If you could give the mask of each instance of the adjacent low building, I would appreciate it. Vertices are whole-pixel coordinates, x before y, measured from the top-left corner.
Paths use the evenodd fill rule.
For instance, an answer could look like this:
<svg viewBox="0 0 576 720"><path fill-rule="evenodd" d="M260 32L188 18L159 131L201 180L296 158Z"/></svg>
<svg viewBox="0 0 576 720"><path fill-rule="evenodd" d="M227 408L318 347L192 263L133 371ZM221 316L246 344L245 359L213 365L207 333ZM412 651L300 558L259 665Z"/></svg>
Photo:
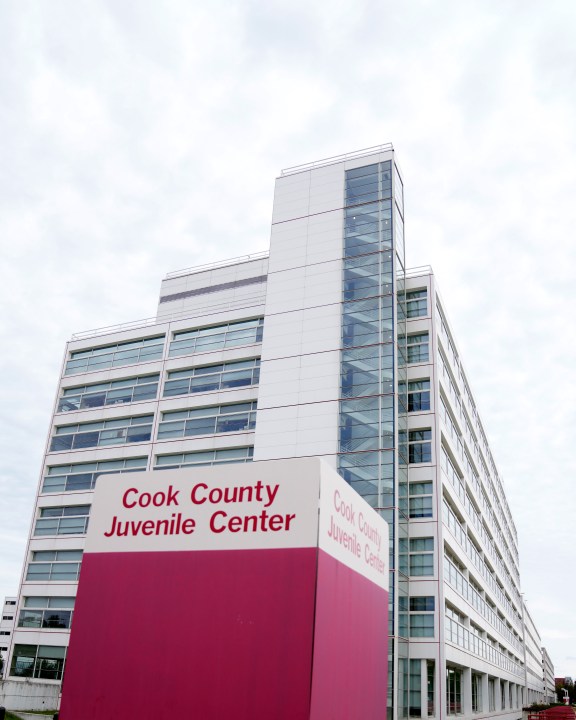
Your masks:
<svg viewBox="0 0 576 720"><path fill-rule="evenodd" d="M554 672L521 596L517 531L435 277L430 268L406 269L404 246L404 185L393 147L388 145L283 171L277 180L269 252L171 273L163 280L156 317L146 322L77 334L67 345L43 464L17 606L18 618L9 655L8 674L12 681L29 678L57 688L62 679L92 495L99 475L314 456L322 457L388 521L391 531L389 637L388 717L490 717L517 720L524 704L545 699Z"/></svg>
<svg viewBox="0 0 576 720"><path fill-rule="evenodd" d="M1 665L4 667L7 661L8 649L10 643L15 622L15 614L17 597L6 597L3 602L2 613L0 620L0 657L2 661ZM0 672L0 677L2 677L2 672Z"/></svg>

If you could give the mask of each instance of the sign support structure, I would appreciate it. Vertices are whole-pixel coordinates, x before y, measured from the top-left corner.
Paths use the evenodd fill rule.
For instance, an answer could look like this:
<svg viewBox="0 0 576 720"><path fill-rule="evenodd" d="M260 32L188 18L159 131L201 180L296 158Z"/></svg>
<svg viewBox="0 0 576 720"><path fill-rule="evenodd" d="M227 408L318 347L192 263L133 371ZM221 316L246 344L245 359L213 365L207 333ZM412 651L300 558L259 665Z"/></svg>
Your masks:
<svg viewBox="0 0 576 720"><path fill-rule="evenodd" d="M388 524L330 467L317 457L199 468L101 476L98 480L84 555L63 685L60 720L104 720L111 716L155 720L159 717L196 717L205 720L381 720L386 714L388 635Z"/></svg>

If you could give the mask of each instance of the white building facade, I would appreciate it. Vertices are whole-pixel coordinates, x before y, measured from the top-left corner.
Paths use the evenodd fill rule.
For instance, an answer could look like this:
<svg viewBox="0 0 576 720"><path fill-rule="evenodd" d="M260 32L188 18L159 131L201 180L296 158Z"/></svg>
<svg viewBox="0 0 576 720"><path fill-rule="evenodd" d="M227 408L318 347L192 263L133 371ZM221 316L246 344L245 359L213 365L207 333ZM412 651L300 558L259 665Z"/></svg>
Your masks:
<svg viewBox="0 0 576 720"><path fill-rule="evenodd" d="M79 334L66 347L17 604L17 620L5 675L13 681L32 679L57 688L61 682L94 484L100 474L313 456L323 457L389 522L391 542L389 673L388 717L520 718L522 705L544 698L540 638L520 596L519 559L515 526L431 270L405 270L403 181L391 145L283 171L276 184L270 252L170 274L162 284L157 316L150 322Z"/></svg>

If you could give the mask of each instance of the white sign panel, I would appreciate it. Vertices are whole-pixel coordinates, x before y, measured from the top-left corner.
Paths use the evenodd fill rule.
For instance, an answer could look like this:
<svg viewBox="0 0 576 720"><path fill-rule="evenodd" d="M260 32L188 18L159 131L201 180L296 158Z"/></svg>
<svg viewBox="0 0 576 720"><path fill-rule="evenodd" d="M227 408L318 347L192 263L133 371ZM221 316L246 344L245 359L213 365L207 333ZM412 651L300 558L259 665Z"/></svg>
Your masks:
<svg viewBox="0 0 576 720"><path fill-rule="evenodd" d="M85 552L123 552L314 547L317 543L320 460L315 459L297 459L293 460L228 465L200 468L107 475L98 479L87 538Z"/></svg>
<svg viewBox="0 0 576 720"><path fill-rule="evenodd" d="M321 475L319 547L344 564L363 575L387 591L389 587L389 532L388 525L341 477L323 464Z"/></svg>
<svg viewBox="0 0 576 720"><path fill-rule="evenodd" d="M187 469L107 475L99 477L92 507L85 552L123 552L258 549L318 547L383 588L388 590L388 525L333 469L317 457Z"/></svg>

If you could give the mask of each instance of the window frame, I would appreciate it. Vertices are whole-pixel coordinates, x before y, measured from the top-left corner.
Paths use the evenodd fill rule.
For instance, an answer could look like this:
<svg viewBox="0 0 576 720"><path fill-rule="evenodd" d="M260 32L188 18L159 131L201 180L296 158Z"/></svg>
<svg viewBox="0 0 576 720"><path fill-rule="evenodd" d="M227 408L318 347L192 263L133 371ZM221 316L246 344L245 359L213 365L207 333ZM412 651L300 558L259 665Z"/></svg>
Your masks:
<svg viewBox="0 0 576 720"><path fill-rule="evenodd" d="M406 290L406 317L410 319L428 316L428 293L426 288L411 290Z"/></svg>
<svg viewBox="0 0 576 720"><path fill-rule="evenodd" d="M41 495L68 492L82 492L94 490L98 478L102 475L135 472L146 470L148 463L148 456L143 457L114 459L98 461L87 463L72 463L64 465L49 465L43 479ZM78 482L74 483L74 478L85 477L84 485ZM63 484L57 485L53 482L57 478L64 478ZM52 481L52 487L47 488L48 481ZM111 468L115 464L122 467ZM53 469L59 471L53 473Z"/></svg>
<svg viewBox="0 0 576 720"><path fill-rule="evenodd" d="M95 408L116 406L123 404L156 400L160 381L160 373L136 376L130 378L111 380L103 382L64 388L58 402L56 413L76 412ZM141 398L134 396L139 388L150 388L154 385L154 393ZM124 390L124 395L113 396L114 393L119 393ZM88 405L85 401L90 398ZM93 402L97 399L103 401ZM66 403L70 407L65 407Z"/></svg>
<svg viewBox="0 0 576 720"><path fill-rule="evenodd" d="M70 351L64 370L64 376L109 369L129 365L161 360L164 353L165 335L130 340L82 350ZM150 348L155 348L151 352Z"/></svg>

